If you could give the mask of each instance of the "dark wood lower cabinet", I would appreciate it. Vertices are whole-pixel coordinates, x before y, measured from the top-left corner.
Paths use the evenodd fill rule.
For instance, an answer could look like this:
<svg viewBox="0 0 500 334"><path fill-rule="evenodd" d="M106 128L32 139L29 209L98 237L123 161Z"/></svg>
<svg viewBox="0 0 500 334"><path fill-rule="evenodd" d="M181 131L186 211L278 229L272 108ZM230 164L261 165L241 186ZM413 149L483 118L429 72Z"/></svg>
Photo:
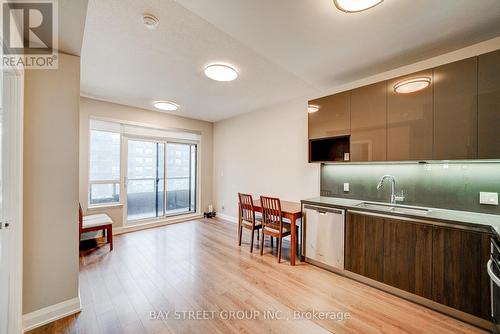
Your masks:
<svg viewBox="0 0 500 334"><path fill-rule="evenodd" d="M345 268L350 271L381 282L383 281L383 219L373 216L357 214L348 212L345 233Z"/></svg>
<svg viewBox="0 0 500 334"><path fill-rule="evenodd" d="M440 303L480 317L489 320L490 296L490 289L486 266L489 256L489 235L485 233L479 233L443 227L434 227L433 258L434 265L433 278L433 294L432 299Z"/></svg>
<svg viewBox="0 0 500 334"><path fill-rule="evenodd" d="M407 291L426 298L432 298L432 243L433 227L430 225L415 223L393 219L384 219L383 282L394 287Z"/></svg>
<svg viewBox="0 0 500 334"><path fill-rule="evenodd" d="M348 212L345 229L345 269L364 276L476 316L489 320L490 298L490 286L486 266L489 256L489 248L490 234L434 225L430 222L423 223L376 215Z"/></svg>

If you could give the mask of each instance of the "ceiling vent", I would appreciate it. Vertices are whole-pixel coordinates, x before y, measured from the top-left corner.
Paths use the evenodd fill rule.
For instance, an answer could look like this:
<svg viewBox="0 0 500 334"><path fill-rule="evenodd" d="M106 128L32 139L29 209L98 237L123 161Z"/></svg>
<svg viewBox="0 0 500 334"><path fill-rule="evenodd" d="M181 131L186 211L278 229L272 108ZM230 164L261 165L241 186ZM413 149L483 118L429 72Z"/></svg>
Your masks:
<svg viewBox="0 0 500 334"><path fill-rule="evenodd" d="M142 21L144 25L148 28L152 30L156 28L159 22L159 19L155 16L151 14L144 14L142 17Z"/></svg>

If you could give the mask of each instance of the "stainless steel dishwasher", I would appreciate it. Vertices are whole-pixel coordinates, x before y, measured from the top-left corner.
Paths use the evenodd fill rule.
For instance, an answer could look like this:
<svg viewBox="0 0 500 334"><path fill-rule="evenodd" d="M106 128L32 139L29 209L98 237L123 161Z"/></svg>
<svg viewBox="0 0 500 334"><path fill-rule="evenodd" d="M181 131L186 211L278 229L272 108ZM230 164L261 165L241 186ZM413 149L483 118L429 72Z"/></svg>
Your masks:
<svg viewBox="0 0 500 334"><path fill-rule="evenodd" d="M345 210L333 208L305 204L303 208L305 215L305 255L306 261L330 270L344 270L344 242L345 220Z"/></svg>

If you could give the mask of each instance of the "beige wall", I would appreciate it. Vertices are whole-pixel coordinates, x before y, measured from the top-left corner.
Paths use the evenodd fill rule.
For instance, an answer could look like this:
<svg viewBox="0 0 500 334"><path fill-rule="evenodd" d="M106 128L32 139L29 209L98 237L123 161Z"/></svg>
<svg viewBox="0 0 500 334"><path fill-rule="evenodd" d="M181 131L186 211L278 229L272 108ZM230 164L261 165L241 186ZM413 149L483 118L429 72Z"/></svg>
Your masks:
<svg viewBox="0 0 500 334"><path fill-rule="evenodd" d="M59 70L31 70L25 72L24 165L24 213L23 313L29 313L45 307L78 297L78 274L79 270L78 249L78 177L80 66L80 58L59 53Z"/></svg>
<svg viewBox="0 0 500 334"><path fill-rule="evenodd" d="M121 121L138 123L144 125L150 125L154 127L171 128L196 131L201 133L200 157L201 201L201 210L204 211L208 205L212 203L213 133L213 124L209 122L201 121L153 111L111 103L96 100L82 97L80 102L80 200L85 211L88 206L88 186L89 120L91 116ZM123 227L123 207L113 207L115 208L93 209L88 214L101 213L106 213L113 219L114 227Z"/></svg>
<svg viewBox="0 0 500 334"><path fill-rule="evenodd" d="M319 165L308 163L307 132L307 101L303 99L298 99L273 107L235 117L214 124L214 202L219 213L233 217L237 217L237 192L251 193L254 197L261 195L279 196L282 200L298 201L319 195Z"/></svg>

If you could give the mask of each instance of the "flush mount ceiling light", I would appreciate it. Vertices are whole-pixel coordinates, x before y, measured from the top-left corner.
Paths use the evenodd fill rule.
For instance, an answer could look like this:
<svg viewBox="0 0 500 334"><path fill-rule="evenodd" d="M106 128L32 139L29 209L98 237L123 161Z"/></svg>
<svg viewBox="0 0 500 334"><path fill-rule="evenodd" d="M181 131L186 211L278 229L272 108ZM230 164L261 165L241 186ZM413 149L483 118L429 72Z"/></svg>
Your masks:
<svg viewBox="0 0 500 334"><path fill-rule="evenodd" d="M214 64L207 66L204 71L205 75L211 79L213 80L226 82L235 80L238 76L238 73L235 68L232 67L228 65L218 64Z"/></svg>
<svg viewBox="0 0 500 334"><path fill-rule="evenodd" d="M363 11L373 7L381 3L384 0L333 0L337 8L342 11L349 13L351 13Z"/></svg>
<svg viewBox="0 0 500 334"><path fill-rule="evenodd" d="M319 110L319 106L315 105L308 105L308 113L313 113L318 111Z"/></svg>
<svg viewBox="0 0 500 334"><path fill-rule="evenodd" d="M394 85L394 90L396 93L403 94L411 93L416 92L422 90L426 88L430 85L431 81L432 80L428 77L416 77L418 78L407 79L409 80L404 80L399 82Z"/></svg>
<svg viewBox="0 0 500 334"><path fill-rule="evenodd" d="M155 108L159 109L163 111L174 111L178 110L179 106L176 104L172 102L168 101L155 101L153 104Z"/></svg>
<svg viewBox="0 0 500 334"><path fill-rule="evenodd" d="M142 17L142 21L144 25L148 28L152 30L156 28L159 22L159 19L155 16L151 14L144 14Z"/></svg>

